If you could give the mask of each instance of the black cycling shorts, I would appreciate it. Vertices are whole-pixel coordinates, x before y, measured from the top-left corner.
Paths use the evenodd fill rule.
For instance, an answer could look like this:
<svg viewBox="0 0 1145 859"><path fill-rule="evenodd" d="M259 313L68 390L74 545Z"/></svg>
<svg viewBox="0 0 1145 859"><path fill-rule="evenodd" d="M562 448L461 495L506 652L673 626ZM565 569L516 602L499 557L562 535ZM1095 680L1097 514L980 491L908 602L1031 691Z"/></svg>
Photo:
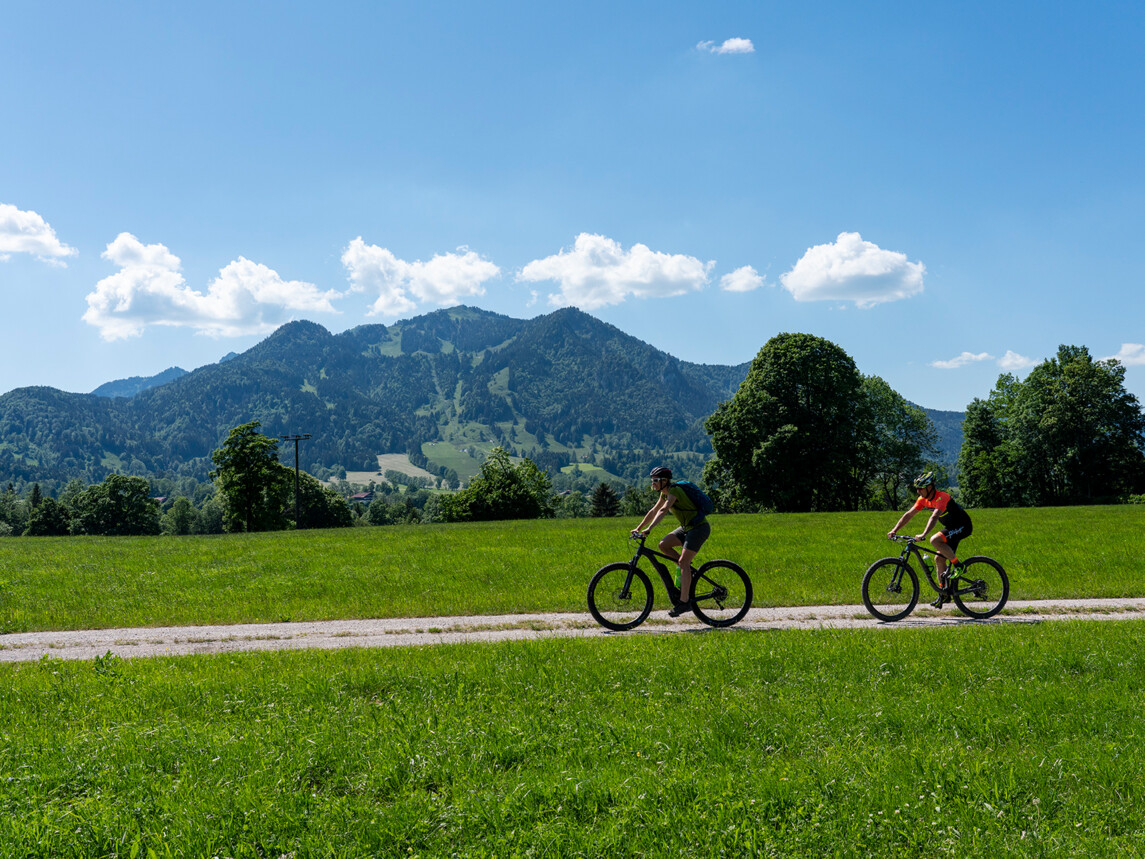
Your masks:
<svg viewBox="0 0 1145 859"><path fill-rule="evenodd" d="M678 528L671 533L679 539L684 548L694 551L698 551L711 534L711 526L706 520L692 526L687 530L683 527Z"/></svg>
<svg viewBox="0 0 1145 859"><path fill-rule="evenodd" d="M968 524L960 527L941 531L941 533L952 550L956 552L959 542L972 534L972 525Z"/></svg>

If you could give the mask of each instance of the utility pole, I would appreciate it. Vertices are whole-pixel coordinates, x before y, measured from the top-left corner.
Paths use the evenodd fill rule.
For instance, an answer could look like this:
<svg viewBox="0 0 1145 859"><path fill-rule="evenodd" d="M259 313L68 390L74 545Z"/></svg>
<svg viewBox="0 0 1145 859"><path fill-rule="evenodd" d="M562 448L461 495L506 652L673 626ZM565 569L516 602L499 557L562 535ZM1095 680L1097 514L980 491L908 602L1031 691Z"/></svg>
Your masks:
<svg viewBox="0 0 1145 859"><path fill-rule="evenodd" d="M281 440L294 442L295 463L295 482L294 486L295 516L296 530L300 527L299 477L299 441L312 438L310 434L301 434L299 435L288 435L279 437Z"/></svg>

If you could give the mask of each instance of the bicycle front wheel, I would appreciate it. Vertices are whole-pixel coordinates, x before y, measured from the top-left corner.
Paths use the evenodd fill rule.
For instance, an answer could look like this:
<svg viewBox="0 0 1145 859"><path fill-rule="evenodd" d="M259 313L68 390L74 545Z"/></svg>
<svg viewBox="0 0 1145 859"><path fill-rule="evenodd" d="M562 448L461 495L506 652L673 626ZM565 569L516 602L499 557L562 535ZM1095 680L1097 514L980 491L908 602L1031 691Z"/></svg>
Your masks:
<svg viewBox="0 0 1145 859"><path fill-rule="evenodd" d="M615 631L624 631L636 627L646 619L651 611L653 602L653 590L647 575L639 568L629 563L614 563L601 568L593 577L588 585L587 598L589 610L596 621L608 629Z"/></svg>
<svg viewBox="0 0 1145 859"><path fill-rule="evenodd" d="M862 599L869 613L877 619L887 622L895 622L908 616L916 606L919 596L919 584L917 576L910 566L898 558L884 558L874 563L865 573L862 584Z"/></svg>
<svg viewBox="0 0 1145 859"><path fill-rule="evenodd" d="M963 565L964 569L954 583L955 587L953 595L954 602L963 613L973 618L984 619L994 616L1003 608L1008 598L1009 588L1008 577L1001 565L993 559L983 556L975 556L966 560Z"/></svg>
<svg viewBox="0 0 1145 859"><path fill-rule="evenodd" d="M751 606L753 593L752 584L746 572L736 564L726 560L713 560L702 565L693 575L693 613L703 622L714 627L726 627L735 624L746 615Z"/></svg>

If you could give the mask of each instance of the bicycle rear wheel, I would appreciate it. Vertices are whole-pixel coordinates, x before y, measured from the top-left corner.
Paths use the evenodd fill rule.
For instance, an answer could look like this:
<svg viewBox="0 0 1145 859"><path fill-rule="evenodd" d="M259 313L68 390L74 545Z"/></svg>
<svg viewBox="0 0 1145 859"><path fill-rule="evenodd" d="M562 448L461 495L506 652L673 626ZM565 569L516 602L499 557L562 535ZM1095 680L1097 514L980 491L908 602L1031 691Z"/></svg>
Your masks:
<svg viewBox="0 0 1145 859"><path fill-rule="evenodd" d="M865 573L862 584L862 599L869 613L877 619L887 622L895 622L908 616L916 606L919 596L919 584L917 576L910 566L898 558L888 557L875 562Z"/></svg>
<svg viewBox="0 0 1145 859"><path fill-rule="evenodd" d="M734 563L726 560L714 560L706 563L693 573L693 613L703 622L714 627L726 627L735 624L746 615L751 606L753 591L750 579L744 570Z"/></svg>
<svg viewBox="0 0 1145 859"><path fill-rule="evenodd" d="M984 619L994 616L1003 608L1008 598L1009 588L1008 578L1003 568L997 561L985 556L975 556L966 560L963 565L963 570L955 581L954 602L963 613L973 618Z"/></svg>
<svg viewBox="0 0 1145 859"><path fill-rule="evenodd" d="M601 568L590 581L587 592L588 607L595 620L603 626L614 631L624 631L636 627L646 619L651 611L653 602L652 586L646 574L640 569L629 563L614 563Z"/></svg>

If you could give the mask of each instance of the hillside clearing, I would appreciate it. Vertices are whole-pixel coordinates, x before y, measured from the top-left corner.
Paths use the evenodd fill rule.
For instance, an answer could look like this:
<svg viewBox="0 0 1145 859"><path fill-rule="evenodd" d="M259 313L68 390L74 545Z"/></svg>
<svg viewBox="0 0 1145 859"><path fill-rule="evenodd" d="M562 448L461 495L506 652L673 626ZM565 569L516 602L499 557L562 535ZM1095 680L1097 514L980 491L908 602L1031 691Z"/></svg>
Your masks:
<svg viewBox="0 0 1145 859"><path fill-rule="evenodd" d="M378 478L384 478L385 471L392 470L413 477L419 477L436 480L436 476L422 468L414 465L406 454L381 454L377 456L378 468L376 472L362 471L347 471L346 476L347 481L354 484L367 485L372 481L376 483L383 482Z"/></svg>

